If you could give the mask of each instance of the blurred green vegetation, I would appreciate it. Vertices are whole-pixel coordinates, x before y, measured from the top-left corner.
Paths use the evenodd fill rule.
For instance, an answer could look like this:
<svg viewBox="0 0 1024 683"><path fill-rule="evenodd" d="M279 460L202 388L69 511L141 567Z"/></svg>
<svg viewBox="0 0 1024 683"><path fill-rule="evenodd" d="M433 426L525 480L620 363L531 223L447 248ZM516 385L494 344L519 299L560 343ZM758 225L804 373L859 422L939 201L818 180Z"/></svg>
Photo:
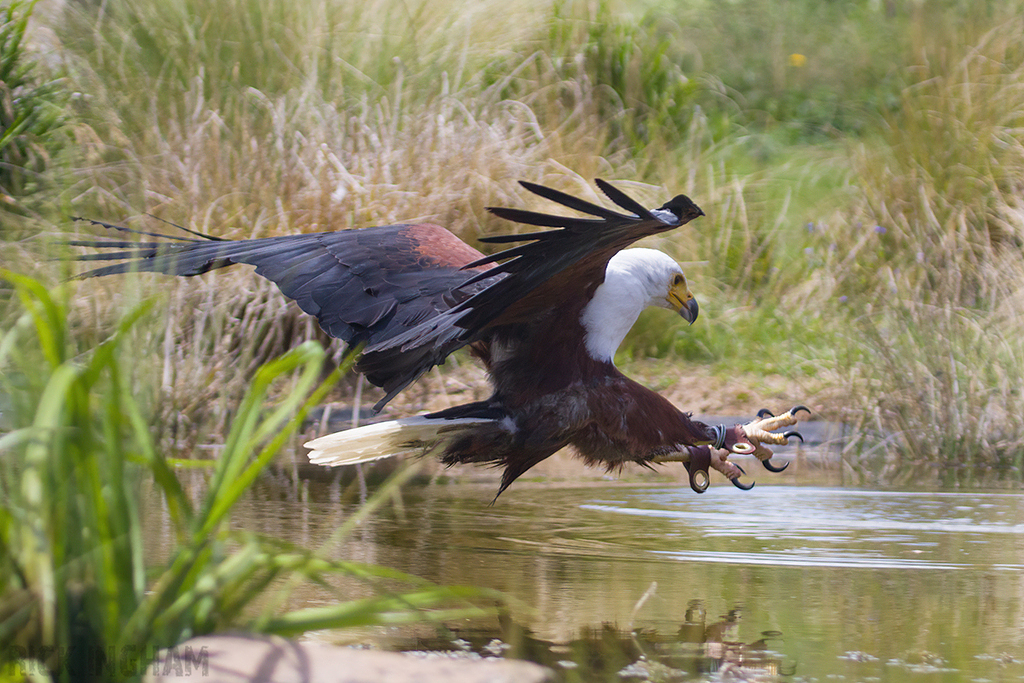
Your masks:
<svg viewBox="0 0 1024 683"><path fill-rule="evenodd" d="M16 292L24 312L0 339L0 396L11 398L3 413L7 428L0 438L0 660L5 675L15 679L18 670L52 673L54 681L136 680L159 650L194 636L234 629L290 635L321 628L347 628L477 616L494 612L474 605L476 599L496 604L493 592L463 587L440 587L387 568L333 558L337 543L385 501L416 469L410 468L379 488L374 498L344 520L323 548L309 549L247 531L231 530L232 510L300 425L309 408L321 401L345 368L339 368L321 382L324 351L316 342L305 343L256 371L249 391L236 410L227 438L197 499L187 493L169 459L155 446L143 404L135 399L130 331L145 309L130 310L110 336L94 348L82 348L68 324L69 288L48 291L36 280L11 273L1 273ZM172 542L156 554L143 538L154 533L153 521L143 524L143 490L162 498ZM282 608L291 588L303 581L314 581L336 594L335 603L291 611ZM279 402L267 400L272 387L283 382L290 388Z"/></svg>
<svg viewBox="0 0 1024 683"><path fill-rule="evenodd" d="M0 8L0 113L0 209L20 215L27 211L23 203L46 184L46 171L52 167L52 158L67 141L60 138L67 92L58 75L47 73L35 63L35 59L26 45L26 34L33 8L38 0L9 2Z"/></svg>

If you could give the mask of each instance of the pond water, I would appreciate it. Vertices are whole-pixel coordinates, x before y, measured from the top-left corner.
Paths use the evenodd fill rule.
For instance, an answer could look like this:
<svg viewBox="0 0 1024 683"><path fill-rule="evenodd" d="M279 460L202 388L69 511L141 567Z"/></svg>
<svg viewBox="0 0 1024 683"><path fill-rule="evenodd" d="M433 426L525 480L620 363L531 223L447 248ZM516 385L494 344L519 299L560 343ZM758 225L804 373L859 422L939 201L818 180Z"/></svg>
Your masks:
<svg viewBox="0 0 1024 683"><path fill-rule="evenodd" d="M399 501L368 520L338 551L338 555L391 567L443 584L469 584L502 590L512 598L511 618L499 624L454 624L443 634L416 628L375 633L386 646L402 649L469 650L530 658L554 667L564 681L758 680L771 672L788 681L1024 681L1024 495L1014 493L877 491L835 487L760 485L748 493L719 485L698 496L687 487L613 484L606 486L514 486L492 506L493 486L449 483L406 487ZM309 482L300 496L265 482L238 512L241 525L311 547L320 546L352 508L331 484ZM297 594L308 605L329 599L314 592Z"/></svg>

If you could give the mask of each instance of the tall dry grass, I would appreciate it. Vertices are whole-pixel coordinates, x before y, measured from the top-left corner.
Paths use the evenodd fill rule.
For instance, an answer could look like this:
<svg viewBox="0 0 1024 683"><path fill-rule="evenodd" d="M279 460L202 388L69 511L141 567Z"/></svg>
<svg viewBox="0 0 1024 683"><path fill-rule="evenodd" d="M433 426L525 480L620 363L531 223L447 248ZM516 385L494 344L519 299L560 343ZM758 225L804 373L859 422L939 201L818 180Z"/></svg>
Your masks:
<svg viewBox="0 0 1024 683"><path fill-rule="evenodd" d="M143 211L202 232L238 238L425 220L440 223L473 244L481 234L521 229L488 216L486 205L525 205L551 209L519 189L515 181L526 178L599 201L592 178L634 178L656 167L635 153L634 144L656 145L670 129L675 154L692 169L671 177L672 187L622 181L622 187L654 206L681 191L724 206L710 226L659 243L682 260L712 250L713 276L726 289L744 281L749 289L766 285L780 218L766 202L751 198L755 181L738 179L712 160L718 149L705 119L685 106L685 83L670 60L636 86L629 75L643 70L647 54L639 31L617 21L607 10L524 3L500 8L517 18L511 31L477 30L486 16L477 2L405 7L386 25L381 17L394 15L392 5L357 8L349 3L300 4L268 17L243 2L163 4L135 1L102 13L72 8L62 36L79 98L77 137L83 162L65 196L75 212L152 229L170 229L140 215ZM196 434L200 421L221 433L254 368L302 340L320 337L315 325L281 297L276 288L246 272L223 271L185 282L143 278L147 290L165 292L168 317L139 348L149 357L168 435ZM79 319L83 334L110 324L124 303L120 283L90 282L80 284ZM771 214L767 229L761 227L763 213Z"/></svg>
<svg viewBox="0 0 1024 683"><path fill-rule="evenodd" d="M849 362L845 368L852 398L848 413L860 436L850 447L864 456L861 466L878 474L899 472L949 483L975 483L988 474L1020 480L1024 446L1023 402L1020 377L1024 376L1024 346L1018 307L1024 285L1024 53L1020 40L1024 25L1019 10L993 18L986 31L967 23L959 34L941 34L919 48L920 65L907 74L913 80L902 93L898 111L885 117L879 145L859 145L854 154L856 180L863 193L847 225L818 231L818 249L827 255L827 266L815 272L814 282L834 300L841 299L849 314Z"/></svg>
<svg viewBox="0 0 1024 683"><path fill-rule="evenodd" d="M948 304L939 306L902 299L877 316L866 316L855 322L856 338L853 352L861 355L862 361L846 366L844 375L855 401L847 415L853 436L847 446L848 461L863 480L872 482L981 486L1003 481L1019 482L1024 464L1024 431L1019 420L1024 411L1020 380L1024 357L1019 320L1012 326L995 324L995 317L989 312L966 309Z"/></svg>
<svg viewBox="0 0 1024 683"><path fill-rule="evenodd" d="M508 54L500 49L536 29L532 6L525 5L515 31L475 30L487 22L473 3L455 3L439 12L422 7L357 7L351 3L300 4L273 17L261 16L250 3L135 3L111 11L116 17L76 11L65 41L74 62L77 88L87 94L76 131L85 162L67 196L77 211L130 222L143 211L219 237L242 238L415 221L438 221L471 242L481 233L507 229L489 220L483 206L516 203L516 178L546 181L557 174L563 185L571 167L582 187L591 177L610 173L590 88L577 84L552 92L541 82L534 97L511 101L505 94L554 69L545 54ZM195 423L212 418L219 433L256 367L302 340L319 336L314 323L287 304L274 287L243 271L205 275L201 281L146 283L168 291L167 324L160 325L147 347L165 399L160 403L176 434L195 433ZM120 308L119 284L83 283L81 326L108 325ZM480 55L482 40L512 67L504 72L493 67L494 54ZM556 125L542 124L541 117L558 118ZM450 19L447 32L436 29Z"/></svg>
<svg viewBox="0 0 1024 683"><path fill-rule="evenodd" d="M924 52L925 62L911 73L916 81L904 91L899 113L887 118L883 132L886 144L881 154L863 154L857 160L864 183L866 211L874 223L887 229L880 239L896 284L923 301L951 302L990 308L1007 294L1007 285L1014 280L1004 260L1017 261L1024 245L1024 105L1024 47L1018 39L1024 23L1019 14L969 44Z"/></svg>

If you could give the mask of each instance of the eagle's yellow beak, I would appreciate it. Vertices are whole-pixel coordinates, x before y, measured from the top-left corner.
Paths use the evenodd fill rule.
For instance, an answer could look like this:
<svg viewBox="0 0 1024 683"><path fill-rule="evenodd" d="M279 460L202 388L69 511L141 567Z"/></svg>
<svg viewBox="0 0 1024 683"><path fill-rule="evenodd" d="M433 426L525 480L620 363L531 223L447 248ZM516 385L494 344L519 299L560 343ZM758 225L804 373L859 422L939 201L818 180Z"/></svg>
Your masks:
<svg viewBox="0 0 1024 683"><path fill-rule="evenodd" d="M698 303L690 291L684 277L679 275L673 283L666 297L669 307L674 310L689 323L691 324L697 319L699 311Z"/></svg>

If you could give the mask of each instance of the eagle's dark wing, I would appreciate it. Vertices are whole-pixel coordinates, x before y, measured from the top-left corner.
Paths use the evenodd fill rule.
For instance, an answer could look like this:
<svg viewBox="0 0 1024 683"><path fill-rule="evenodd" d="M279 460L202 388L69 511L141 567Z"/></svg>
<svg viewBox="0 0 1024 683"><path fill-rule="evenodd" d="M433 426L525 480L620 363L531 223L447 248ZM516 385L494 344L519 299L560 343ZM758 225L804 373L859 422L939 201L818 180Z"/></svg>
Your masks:
<svg viewBox="0 0 1024 683"><path fill-rule="evenodd" d="M366 349L355 367L387 392L378 409L419 376L461 346L484 338L489 327L521 323L555 297L576 296L587 300L603 279L607 261L614 253L641 238L678 227L704 213L682 194L655 211L648 210L604 181L596 181L601 190L628 214L623 214L533 183L523 183L524 188L566 207L597 217L587 219L549 215L509 208L491 208L496 215L516 222L558 229L529 234L484 238L492 243L525 242L487 258L443 228L428 224L400 225L245 240L223 240L196 233L197 238L171 238L177 242L74 240L71 245L118 251L79 256L78 261L111 260L119 262L83 273L79 278L139 271L191 276L234 264L250 264L319 321L326 333ZM92 221L105 227L156 237L162 236Z"/></svg>
<svg viewBox="0 0 1024 683"><path fill-rule="evenodd" d="M385 398L377 404L379 408L430 367L439 364L455 349L483 337L489 328L506 325L527 324L534 313L550 305L552 298L576 297L587 301L603 279L607 262L615 253L641 238L676 228L704 214L687 196L678 195L657 210L649 210L606 182L597 179L597 186L616 204L630 213L619 213L546 187L523 182L526 189L554 202L597 218L580 218L550 215L509 208L490 208L497 216L517 222L556 229L542 232L487 238L483 240L498 243L521 241L526 243L471 262L467 267L478 267L501 263L469 280L468 285L475 285L487 278L487 286L464 301L411 329L365 349L358 366L370 376L384 377ZM501 273L507 277L495 279Z"/></svg>
<svg viewBox="0 0 1024 683"><path fill-rule="evenodd" d="M255 265L257 273L273 282L305 312L316 317L321 327L329 334L353 345L379 343L415 327L487 286L486 280L463 290L459 287L488 266L467 270L466 266L483 255L440 226L428 224L401 225L241 240L224 240L196 233L201 239L164 236L91 221L95 224L127 232L171 239L176 242L144 242L109 240L72 240L74 246L114 250L75 257L83 261L113 260L119 262L83 273L78 278L134 272L153 272L190 277L233 264Z"/></svg>

